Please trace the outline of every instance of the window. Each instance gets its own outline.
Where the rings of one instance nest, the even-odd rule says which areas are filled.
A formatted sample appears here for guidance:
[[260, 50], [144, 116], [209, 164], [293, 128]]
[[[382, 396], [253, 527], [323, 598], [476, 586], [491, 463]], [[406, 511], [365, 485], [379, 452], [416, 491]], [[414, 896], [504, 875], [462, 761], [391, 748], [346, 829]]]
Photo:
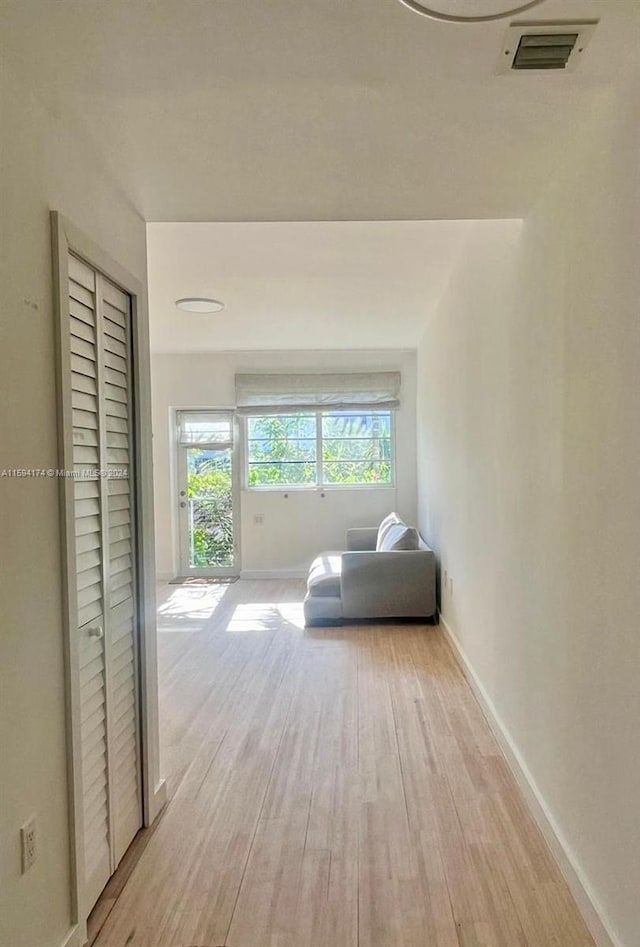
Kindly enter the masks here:
[[248, 416], [246, 428], [247, 485], [252, 488], [351, 486], [390, 486], [393, 482], [393, 442], [392, 411], [328, 410], [277, 415]]
[[342, 412], [328, 412], [320, 414], [322, 430], [322, 485], [359, 485], [392, 484], [391, 412], [372, 412], [367, 414]]
[[247, 419], [248, 486], [252, 487], [286, 485], [315, 485], [317, 481], [317, 416], [313, 414], [292, 414], [286, 415], [251, 417]]

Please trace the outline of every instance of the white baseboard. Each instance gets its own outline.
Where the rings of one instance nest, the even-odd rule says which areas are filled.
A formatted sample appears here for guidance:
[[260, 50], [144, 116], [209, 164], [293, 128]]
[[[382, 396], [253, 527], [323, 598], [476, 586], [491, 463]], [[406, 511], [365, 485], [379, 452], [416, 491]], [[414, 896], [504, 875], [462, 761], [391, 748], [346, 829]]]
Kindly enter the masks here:
[[243, 570], [240, 574], [241, 579], [257, 580], [268, 579], [279, 579], [283, 580], [290, 579], [299, 579], [306, 578], [308, 574], [308, 570]]
[[440, 624], [463, 673], [480, 705], [516, 780], [523, 793], [535, 819], [545, 838], [588, 928], [598, 947], [625, 947], [612, 931], [576, 858], [548, 807], [513, 739], [501, 719], [456, 636], [442, 615], [440, 615]]
[[58, 947], [82, 947], [80, 939], [80, 928], [76, 923], [68, 932], [60, 943]]
[[[239, 577], [242, 579], [246, 579], [250, 580], [255, 579], [280, 579], [284, 580], [289, 579], [307, 578], [308, 570], [304, 569], [302, 570], [241, 570]], [[156, 577], [158, 582], [168, 582], [175, 578], [178, 573], [172, 572], [170, 573], [158, 573]]]

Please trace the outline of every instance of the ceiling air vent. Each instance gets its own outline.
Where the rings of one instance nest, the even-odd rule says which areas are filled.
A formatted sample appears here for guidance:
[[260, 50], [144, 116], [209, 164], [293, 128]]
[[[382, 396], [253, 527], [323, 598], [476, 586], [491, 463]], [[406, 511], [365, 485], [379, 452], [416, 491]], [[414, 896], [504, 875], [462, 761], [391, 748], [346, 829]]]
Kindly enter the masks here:
[[568, 34], [544, 34], [522, 35], [512, 63], [512, 69], [565, 69], [578, 39], [578, 33]]
[[501, 55], [498, 72], [505, 73], [515, 71], [572, 70], [576, 68], [592, 36], [598, 21], [584, 21], [577, 23], [556, 22], [552, 23], [512, 23], [507, 32]]

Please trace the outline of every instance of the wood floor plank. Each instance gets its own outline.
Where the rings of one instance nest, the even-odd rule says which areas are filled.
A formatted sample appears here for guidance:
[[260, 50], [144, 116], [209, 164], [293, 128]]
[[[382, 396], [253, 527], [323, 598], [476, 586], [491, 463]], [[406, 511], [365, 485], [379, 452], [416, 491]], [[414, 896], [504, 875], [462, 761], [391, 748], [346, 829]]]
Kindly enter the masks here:
[[95, 947], [593, 947], [592, 941], [485, 720], [439, 628], [414, 624], [386, 624], [303, 630], [301, 582], [243, 581], [228, 586], [161, 587], [159, 640], [162, 758], [171, 800], [158, 824], [134, 849], [96, 907], [92, 925]]

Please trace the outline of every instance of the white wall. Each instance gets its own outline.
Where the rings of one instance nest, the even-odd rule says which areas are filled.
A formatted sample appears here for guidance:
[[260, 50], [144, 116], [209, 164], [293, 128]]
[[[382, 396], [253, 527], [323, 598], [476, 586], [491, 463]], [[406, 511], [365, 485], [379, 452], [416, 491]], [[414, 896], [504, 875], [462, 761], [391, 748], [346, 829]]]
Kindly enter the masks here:
[[[69, 860], [64, 715], [63, 644], [61, 620], [58, 489], [56, 480], [0, 478], [0, 533], [2, 537], [2, 562], [0, 568], [0, 667], [2, 671], [0, 733], [2, 783], [0, 805], [0, 943], [9, 947], [59, 947], [70, 928]], [[0, 64], [1, 127], [0, 170], [0, 351], [2, 355], [1, 392], [0, 468], [53, 468], [57, 467], [54, 332], [52, 301], [49, 210], [57, 209], [141, 280], [146, 283], [145, 225], [101, 171], [91, 150], [35, 102], [20, 83]], [[29, 874], [20, 876], [19, 828], [33, 813], [37, 816], [39, 857]]]
[[534, 782], [615, 943], [633, 947], [640, 945], [640, 386], [640, 135], [635, 94], [608, 103], [567, 151], [566, 161], [526, 222], [478, 223], [435, 316], [429, 322], [418, 354], [419, 522], [453, 579], [453, 593], [443, 592], [443, 614]]
[[[325, 371], [400, 370], [402, 374], [402, 405], [396, 414], [396, 484], [394, 488], [327, 490], [323, 499], [318, 491], [288, 491], [288, 499], [284, 500], [284, 491], [241, 491], [242, 572], [301, 572], [321, 549], [343, 548], [346, 527], [376, 524], [389, 510], [396, 509], [411, 522], [416, 518], [415, 391], [415, 353], [403, 351], [391, 352], [342, 351], [329, 353], [315, 352], [230, 353], [193, 355], [154, 355], [152, 361], [152, 384], [154, 411], [154, 471], [156, 518], [157, 574], [166, 577], [177, 574], [176, 491], [171, 487], [175, 448], [170, 435], [172, 409], [205, 407], [228, 408], [235, 405], [234, 374], [238, 371]], [[253, 520], [255, 513], [264, 513], [264, 525], [256, 526]]]

